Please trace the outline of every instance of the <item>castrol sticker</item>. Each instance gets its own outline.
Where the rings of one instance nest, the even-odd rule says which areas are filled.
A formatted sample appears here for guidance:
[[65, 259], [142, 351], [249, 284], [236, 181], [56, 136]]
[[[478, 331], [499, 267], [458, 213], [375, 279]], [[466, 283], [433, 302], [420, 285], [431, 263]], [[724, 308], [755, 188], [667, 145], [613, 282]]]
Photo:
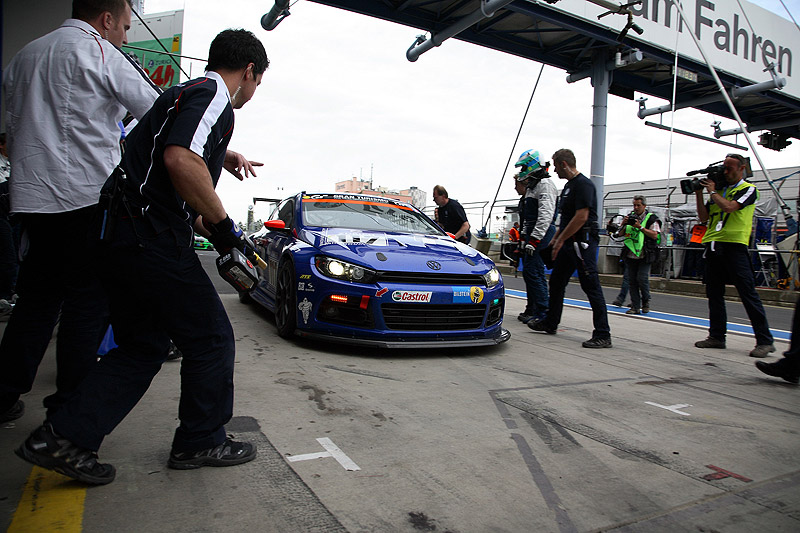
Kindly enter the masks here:
[[431, 302], [432, 292], [416, 291], [394, 291], [392, 294], [392, 300], [398, 302], [407, 302], [427, 303]]

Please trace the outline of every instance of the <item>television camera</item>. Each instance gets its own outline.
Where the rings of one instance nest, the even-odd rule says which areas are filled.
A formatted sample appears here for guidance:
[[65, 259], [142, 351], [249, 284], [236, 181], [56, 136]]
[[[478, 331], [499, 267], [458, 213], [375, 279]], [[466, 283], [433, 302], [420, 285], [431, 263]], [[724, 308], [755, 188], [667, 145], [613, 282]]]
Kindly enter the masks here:
[[[723, 161], [710, 164], [705, 168], [687, 172], [685, 176], [706, 175], [702, 178], [685, 179], [680, 181], [681, 193], [688, 195], [705, 188], [700, 182], [704, 179], [709, 179], [713, 181], [717, 190], [721, 190], [728, 185], [724, 173]], [[749, 158], [743, 158], [745, 166], [745, 177], [749, 177], [753, 176]]]

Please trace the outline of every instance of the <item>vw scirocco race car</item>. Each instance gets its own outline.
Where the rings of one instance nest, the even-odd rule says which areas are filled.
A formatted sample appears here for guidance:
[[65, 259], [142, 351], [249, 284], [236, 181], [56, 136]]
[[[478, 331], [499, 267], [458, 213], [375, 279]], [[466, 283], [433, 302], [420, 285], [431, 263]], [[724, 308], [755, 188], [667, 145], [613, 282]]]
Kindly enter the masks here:
[[504, 287], [502, 277], [491, 260], [471, 247], [456, 241], [419, 210], [411, 205], [387, 198], [353, 194], [312, 194], [300, 193], [279, 203], [262, 230], [251, 235], [257, 251], [267, 264], [267, 269], [259, 269], [259, 281], [251, 292], [242, 295], [243, 301], [254, 300], [274, 313], [278, 334], [284, 336], [318, 337], [339, 342], [398, 348], [492, 345], [508, 340], [511, 334], [502, 327], [504, 304]]

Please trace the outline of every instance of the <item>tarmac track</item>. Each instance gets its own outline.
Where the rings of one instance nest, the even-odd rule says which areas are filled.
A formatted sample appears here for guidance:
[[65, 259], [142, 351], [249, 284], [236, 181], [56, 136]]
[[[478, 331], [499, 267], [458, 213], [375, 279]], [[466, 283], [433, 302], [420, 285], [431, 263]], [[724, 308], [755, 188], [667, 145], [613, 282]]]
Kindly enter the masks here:
[[[800, 529], [800, 388], [759, 374], [747, 356], [753, 336], [730, 334], [727, 350], [696, 350], [692, 342], [705, 334], [702, 327], [610, 313], [614, 348], [588, 351], [579, 344], [590, 336], [591, 313], [579, 307], [567, 307], [557, 335], [536, 334], [513, 318], [522, 310], [522, 300], [508, 297], [505, 326], [513, 333], [510, 342], [492, 348], [384, 351], [278, 338], [270, 315], [228, 293], [221, 295], [237, 335], [236, 406], [228, 431], [258, 443], [260, 456], [251, 463], [232, 468], [170, 471], [164, 465], [177, 415], [180, 364], [166, 363], [141, 403], [105, 442], [100, 457], [118, 467], [115, 483], [87, 490], [55, 474], [41, 473], [9, 454], [42, 418], [41, 399], [52, 390], [55, 370], [51, 345], [32, 392], [24, 397], [30, 409], [23, 418], [0, 429], [0, 511], [10, 531], [32, 531], [30, 519], [61, 519], [72, 512], [82, 518], [77, 531], [265, 531], [436, 532], [707, 531], [796, 531]], [[51, 503], [51, 495], [70, 490], [83, 493], [83, 503]]]

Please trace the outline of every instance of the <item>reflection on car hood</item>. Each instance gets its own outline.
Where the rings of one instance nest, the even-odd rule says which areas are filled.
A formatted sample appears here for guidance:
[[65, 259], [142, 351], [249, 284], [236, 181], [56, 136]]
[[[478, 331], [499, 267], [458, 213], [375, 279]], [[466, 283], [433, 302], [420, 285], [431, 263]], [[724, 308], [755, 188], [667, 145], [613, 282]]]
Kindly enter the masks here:
[[335, 228], [324, 228], [320, 230], [303, 229], [300, 237], [325, 254], [347, 261], [351, 261], [380, 270], [403, 271], [427, 271], [426, 263], [431, 260], [440, 263], [443, 272], [462, 273], [485, 273], [494, 265], [487, 257], [476, 250], [447, 236], [436, 236], [366, 231]]

